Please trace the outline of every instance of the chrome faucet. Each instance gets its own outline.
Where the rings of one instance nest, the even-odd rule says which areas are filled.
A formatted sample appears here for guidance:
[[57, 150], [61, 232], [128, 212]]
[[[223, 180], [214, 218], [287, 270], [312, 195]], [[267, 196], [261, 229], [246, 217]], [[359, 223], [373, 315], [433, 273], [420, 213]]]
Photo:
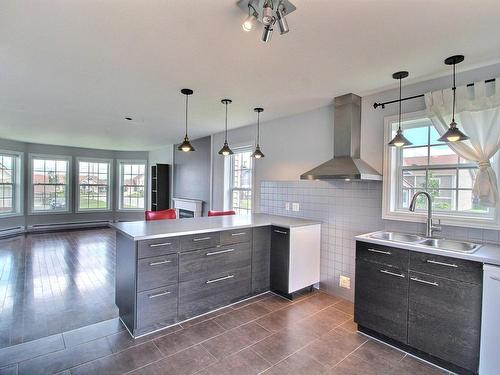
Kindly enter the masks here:
[[433, 231], [440, 231], [442, 227], [433, 225], [432, 212], [432, 199], [431, 195], [427, 192], [423, 191], [417, 191], [413, 196], [409, 207], [409, 211], [414, 212], [415, 210], [418, 196], [422, 194], [422, 195], [426, 196], [427, 200], [427, 212], [426, 233], [426, 237], [432, 237]]

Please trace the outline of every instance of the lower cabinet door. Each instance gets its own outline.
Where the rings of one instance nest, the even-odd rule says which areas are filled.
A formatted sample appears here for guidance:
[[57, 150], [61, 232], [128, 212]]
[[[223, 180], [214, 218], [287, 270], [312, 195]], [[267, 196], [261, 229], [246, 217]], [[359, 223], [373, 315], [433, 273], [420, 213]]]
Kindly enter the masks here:
[[356, 260], [355, 312], [354, 319], [358, 324], [382, 334], [403, 343], [407, 342], [408, 293], [408, 272], [394, 267], [383, 265], [362, 260]]
[[270, 258], [271, 236], [271, 228], [268, 226], [264, 227], [258, 227], [253, 229], [252, 263], [252, 292], [255, 293], [263, 292], [269, 290], [270, 284]]
[[138, 334], [148, 328], [146, 331], [150, 331], [156, 326], [160, 327], [172, 323], [176, 321], [178, 298], [178, 285], [177, 284], [164, 287], [158, 288], [138, 293], [137, 296], [137, 325], [136, 323]]
[[482, 292], [481, 285], [457, 281], [428, 274], [410, 271], [408, 345], [473, 372], [477, 372], [479, 357], [480, 331]]
[[179, 303], [178, 314], [179, 320], [184, 320], [217, 308], [236, 301], [250, 294], [251, 282], [251, 266], [246, 266], [248, 267], [217, 273], [208, 277], [182, 282], [179, 285]]

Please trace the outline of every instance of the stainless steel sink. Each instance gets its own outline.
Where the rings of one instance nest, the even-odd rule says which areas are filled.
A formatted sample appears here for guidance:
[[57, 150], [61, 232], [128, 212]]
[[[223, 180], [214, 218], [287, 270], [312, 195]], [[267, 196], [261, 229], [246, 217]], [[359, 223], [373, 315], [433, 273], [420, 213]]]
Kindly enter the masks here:
[[473, 253], [482, 245], [473, 243], [452, 240], [442, 239], [437, 239], [429, 238], [419, 243], [422, 245], [444, 250], [466, 253]]
[[392, 232], [379, 232], [371, 235], [370, 237], [384, 240], [400, 242], [415, 243], [424, 240], [424, 238], [417, 235], [411, 234]]

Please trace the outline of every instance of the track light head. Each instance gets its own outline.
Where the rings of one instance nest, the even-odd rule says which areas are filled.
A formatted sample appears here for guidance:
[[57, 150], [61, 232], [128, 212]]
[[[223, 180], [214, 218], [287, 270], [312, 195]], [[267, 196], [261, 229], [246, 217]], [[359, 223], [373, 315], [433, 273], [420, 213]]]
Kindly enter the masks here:
[[289, 32], [289, 29], [288, 24], [286, 19], [285, 10], [280, 8], [279, 7], [276, 13], [278, 25], [280, 32], [280, 36]]
[[245, 20], [242, 25], [243, 30], [247, 32], [251, 31], [253, 28], [256, 22], [257, 22], [258, 14], [255, 10], [253, 10], [252, 14], [250, 9], [251, 7], [249, 4], [249, 14]]
[[263, 30], [263, 33], [261, 39], [263, 42], [267, 43], [271, 41], [272, 33], [273, 33], [273, 29], [272, 25], [266, 25]]
[[273, 24], [275, 20], [273, 16], [273, 10], [272, 5], [270, 1], [266, 1], [263, 7], [262, 20], [263, 24], [265, 25], [269, 25]]

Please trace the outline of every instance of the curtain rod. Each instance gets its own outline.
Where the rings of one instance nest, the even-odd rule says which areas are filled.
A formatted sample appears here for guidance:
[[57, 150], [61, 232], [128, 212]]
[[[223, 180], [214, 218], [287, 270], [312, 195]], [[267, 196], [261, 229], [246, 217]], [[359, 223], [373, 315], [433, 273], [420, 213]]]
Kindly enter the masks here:
[[[426, 94], [419, 94], [421, 95], [417, 95], [389, 101], [381, 103], [374, 103], [373, 106], [376, 110], [378, 107], [382, 107], [382, 109], [385, 109], [385, 105], [390, 104], [397, 103], [418, 98], [422, 97]], [[485, 83], [488, 83], [495, 82], [495, 78], [491, 79], [485, 80]], [[474, 83], [470, 83], [465, 86], [469, 87], [474, 86]]]

